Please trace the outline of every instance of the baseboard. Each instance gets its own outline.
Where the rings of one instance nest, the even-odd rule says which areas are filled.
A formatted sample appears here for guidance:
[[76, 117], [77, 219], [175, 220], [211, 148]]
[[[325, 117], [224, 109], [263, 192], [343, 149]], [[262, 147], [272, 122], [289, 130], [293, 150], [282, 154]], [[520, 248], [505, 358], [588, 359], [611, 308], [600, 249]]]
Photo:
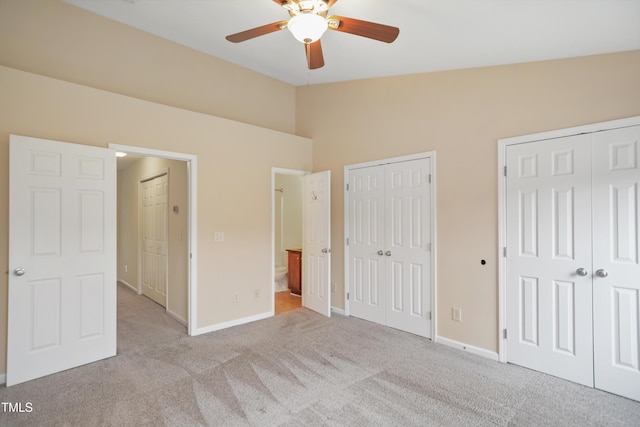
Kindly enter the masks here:
[[2, 373], [1, 375], [0, 373], [0, 385], [2, 385], [6, 384], [6, 373]]
[[175, 320], [179, 323], [186, 327], [188, 327], [188, 322], [177, 314], [168, 309], [166, 310], [166, 314]]
[[437, 336], [435, 341], [438, 343], [469, 352], [492, 360], [499, 361], [499, 356], [497, 352], [493, 352], [488, 350], [463, 343], [443, 337]]
[[137, 294], [138, 294], [138, 289], [134, 287], [125, 281], [121, 279], [118, 279], [117, 282], [120, 283], [121, 283], [132, 290], [134, 292]]
[[201, 328], [193, 328], [191, 335], [194, 336], [199, 335], [240, 325], [268, 318], [274, 315], [273, 311], [267, 312], [252, 316], [242, 318], [227, 322], [220, 323]]
[[332, 312], [336, 314], [343, 315], [344, 317], [345, 313], [344, 309], [339, 308], [335, 307], [332, 306], [331, 309]]

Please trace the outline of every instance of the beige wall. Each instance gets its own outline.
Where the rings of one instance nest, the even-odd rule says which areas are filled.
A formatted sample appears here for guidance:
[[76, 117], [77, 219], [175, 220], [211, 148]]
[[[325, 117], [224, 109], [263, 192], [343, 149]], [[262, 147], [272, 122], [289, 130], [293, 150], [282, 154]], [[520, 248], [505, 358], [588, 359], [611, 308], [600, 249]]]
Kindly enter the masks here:
[[[118, 202], [117, 277], [135, 289], [139, 289], [141, 277], [140, 253], [141, 243], [140, 217], [139, 210], [140, 206], [139, 191], [141, 181], [157, 175], [166, 171], [168, 175], [168, 236], [167, 240], [168, 256], [168, 274], [167, 278], [168, 298], [166, 309], [173, 317], [187, 325], [188, 317], [188, 221], [189, 216], [187, 162], [150, 157], [144, 157], [122, 170], [118, 170]], [[177, 212], [172, 211], [174, 206], [178, 208]]]
[[0, 64], [10, 67], [163, 104], [252, 124], [294, 134], [295, 120], [295, 88], [282, 82], [108, 19], [57, 0], [0, 0]]
[[[198, 285], [197, 326], [201, 328], [270, 311], [272, 282], [271, 249], [271, 179], [273, 167], [304, 170], [311, 170], [311, 141], [301, 137], [132, 98], [0, 66], [0, 203], [0, 271], [8, 272], [8, 225], [9, 133], [104, 147], [112, 143], [193, 154], [198, 157]], [[7, 290], [7, 274], [0, 276], [0, 371], [5, 365]], [[225, 231], [225, 243], [213, 243], [213, 231]], [[238, 304], [231, 302], [236, 291], [240, 296]], [[260, 298], [253, 297], [257, 288]]]
[[[544, 62], [299, 87], [297, 94], [297, 133], [314, 139], [314, 171], [330, 169], [332, 173], [332, 255], [332, 280], [338, 287], [332, 299], [333, 306], [344, 307], [344, 265], [343, 172], [343, 165], [432, 150], [437, 152], [437, 285], [438, 335], [493, 351], [498, 349], [497, 260], [498, 252], [497, 165], [497, 140], [502, 138], [640, 115], [640, 51]], [[453, 306], [462, 308], [462, 323], [452, 322], [450, 313]], [[480, 262], [483, 258], [488, 262], [484, 267]]]

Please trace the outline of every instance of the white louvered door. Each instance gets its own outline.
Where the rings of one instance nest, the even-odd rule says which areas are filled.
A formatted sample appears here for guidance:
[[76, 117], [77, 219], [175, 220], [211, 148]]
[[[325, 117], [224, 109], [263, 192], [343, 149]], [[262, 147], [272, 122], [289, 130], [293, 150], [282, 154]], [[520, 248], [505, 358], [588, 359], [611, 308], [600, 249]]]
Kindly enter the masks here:
[[507, 309], [507, 357], [510, 362], [635, 399], [640, 401], [640, 270], [638, 230], [640, 226], [640, 126], [631, 127], [517, 145], [507, 146], [507, 271], [506, 275]]

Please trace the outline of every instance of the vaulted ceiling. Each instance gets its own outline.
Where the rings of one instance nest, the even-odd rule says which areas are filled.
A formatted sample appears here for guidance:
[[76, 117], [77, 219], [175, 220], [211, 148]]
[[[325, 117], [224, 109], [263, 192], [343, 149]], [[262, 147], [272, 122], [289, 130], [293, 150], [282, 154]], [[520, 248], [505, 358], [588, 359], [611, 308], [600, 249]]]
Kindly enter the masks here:
[[368, 78], [555, 59], [640, 49], [640, 0], [338, 0], [328, 14], [387, 24], [401, 29], [397, 40], [390, 44], [336, 31], [327, 31], [321, 39], [325, 64], [323, 68], [308, 70], [304, 46], [286, 29], [236, 44], [226, 40], [225, 36], [259, 26], [288, 19], [288, 12], [273, 0], [64, 0], [68, 3], [280, 80], [296, 86]]

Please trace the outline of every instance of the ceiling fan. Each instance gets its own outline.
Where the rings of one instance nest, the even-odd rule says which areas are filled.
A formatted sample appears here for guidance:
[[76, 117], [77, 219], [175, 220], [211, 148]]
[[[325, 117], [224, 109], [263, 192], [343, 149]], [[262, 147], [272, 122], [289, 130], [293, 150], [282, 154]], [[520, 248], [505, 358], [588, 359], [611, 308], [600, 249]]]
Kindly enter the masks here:
[[399, 28], [376, 23], [333, 15], [327, 17], [328, 11], [338, 0], [272, 0], [287, 10], [290, 16], [289, 20], [283, 20], [230, 35], [226, 37], [229, 42], [238, 43], [260, 36], [288, 28], [296, 39], [304, 43], [309, 70], [324, 67], [324, 61], [320, 38], [327, 29], [356, 35], [388, 43], [394, 42], [399, 33]]

